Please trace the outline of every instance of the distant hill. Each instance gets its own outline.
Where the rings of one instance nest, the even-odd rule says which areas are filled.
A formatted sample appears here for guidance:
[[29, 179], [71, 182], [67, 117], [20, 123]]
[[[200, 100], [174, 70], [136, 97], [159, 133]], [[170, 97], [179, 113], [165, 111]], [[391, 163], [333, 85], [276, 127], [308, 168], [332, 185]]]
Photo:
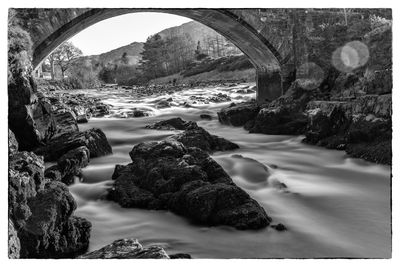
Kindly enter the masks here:
[[[163, 38], [168, 38], [185, 35], [190, 37], [191, 43], [187, 45], [192, 45], [194, 51], [198, 42], [200, 41], [200, 45], [204, 52], [212, 57], [231, 55], [240, 55], [241, 53], [235, 46], [226, 40], [226, 39], [210, 28], [196, 21], [192, 21], [178, 26], [165, 29], [158, 33]], [[80, 58], [79, 62], [87, 64], [91, 62], [93, 66], [105, 66], [109, 64], [114, 64], [118, 65], [122, 64], [129, 65], [137, 65], [141, 58], [141, 53], [143, 50], [143, 43], [139, 42], [135, 42], [98, 55], [86, 56]], [[126, 53], [127, 62], [122, 62], [121, 59], [124, 53]]]
[[[137, 65], [141, 57], [141, 53], [143, 50], [143, 43], [139, 42], [133, 42], [131, 44], [117, 48], [107, 52], [97, 55], [88, 56], [80, 57], [77, 61], [78, 64], [82, 63], [86, 65], [91, 64], [96, 68], [100, 66], [106, 66], [110, 64], [114, 64], [118, 65], [122, 64], [129, 65]], [[126, 58], [123, 62], [122, 58], [125, 52], [126, 54]]]
[[139, 42], [134, 42], [130, 44], [125, 46], [120, 47], [105, 53], [103, 53], [97, 56], [99, 61], [106, 63], [104, 64], [111, 63], [119, 63], [121, 60], [122, 56], [123, 56], [125, 52], [127, 56], [127, 62], [126, 64], [130, 65], [134, 65], [138, 64], [139, 60], [141, 59], [141, 55], [140, 55], [143, 50], [143, 43]]

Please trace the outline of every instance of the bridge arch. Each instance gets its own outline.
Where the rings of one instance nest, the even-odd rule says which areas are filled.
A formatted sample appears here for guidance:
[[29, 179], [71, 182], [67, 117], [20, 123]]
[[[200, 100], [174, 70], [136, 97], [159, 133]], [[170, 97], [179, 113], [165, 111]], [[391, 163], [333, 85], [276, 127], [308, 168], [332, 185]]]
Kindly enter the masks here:
[[[60, 19], [61, 23], [53, 23], [55, 28], [49, 27], [40, 30], [41, 35], [34, 44], [33, 49], [33, 66], [35, 68], [55, 49], [65, 41], [69, 39], [79, 32], [96, 23], [113, 17], [130, 13], [147, 12], [167, 13], [190, 18], [203, 24], [211, 28], [229, 40], [241, 50], [249, 59], [256, 69], [257, 81], [257, 101], [262, 102], [275, 99], [282, 94], [282, 84], [281, 80], [280, 69], [282, 58], [277, 49], [262, 35], [242, 18], [226, 9], [157, 9], [151, 8], [143, 9], [121, 8], [99, 9], [87, 9], [64, 23], [64, 20]], [[66, 16], [71, 16], [71, 12], [68, 12]], [[57, 16], [62, 17], [62, 13]]]

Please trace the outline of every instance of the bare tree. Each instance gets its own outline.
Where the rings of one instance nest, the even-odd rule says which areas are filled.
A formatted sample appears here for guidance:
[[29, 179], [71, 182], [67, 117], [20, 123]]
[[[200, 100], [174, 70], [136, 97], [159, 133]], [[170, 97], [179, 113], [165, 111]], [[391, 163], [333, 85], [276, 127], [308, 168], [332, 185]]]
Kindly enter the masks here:
[[62, 74], [62, 79], [64, 79], [66, 70], [69, 68], [74, 60], [75, 59], [81, 56], [82, 56], [82, 51], [78, 48], [74, 46], [71, 42], [65, 42], [52, 53], [52, 55], [54, 58], [54, 63], [59, 66]]

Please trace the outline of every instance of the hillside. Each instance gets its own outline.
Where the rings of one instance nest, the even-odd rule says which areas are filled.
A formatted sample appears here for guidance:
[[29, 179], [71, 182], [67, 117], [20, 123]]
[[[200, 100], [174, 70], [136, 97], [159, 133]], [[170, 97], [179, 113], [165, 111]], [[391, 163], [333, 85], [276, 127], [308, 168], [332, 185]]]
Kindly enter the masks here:
[[240, 50], [229, 41], [218, 33], [212, 29], [196, 21], [192, 21], [183, 24], [179, 26], [169, 28], [162, 31], [158, 33], [163, 39], [172, 38], [178, 36], [186, 36], [189, 41], [188, 45], [194, 45], [193, 50], [195, 49], [198, 43], [199, 43], [203, 53], [204, 53], [212, 57], [216, 57], [232, 55], [238, 55], [242, 54]]
[[[84, 87], [89, 87], [93, 84], [97, 84], [99, 80], [106, 83], [115, 83], [126, 84], [137, 83], [141, 71], [138, 67], [143, 55], [147, 43], [156, 35], [160, 36], [164, 43], [169, 45], [163, 45], [164, 55], [168, 54], [167, 59], [157, 56], [162, 63], [157, 62], [155, 66], [169, 66], [168, 71], [164, 71], [160, 76], [165, 76], [184, 71], [196, 60], [196, 55], [200, 54], [211, 59], [216, 59], [228, 56], [238, 56], [242, 55], [241, 51], [237, 48], [225, 38], [210, 28], [198, 22], [192, 21], [178, 26], [165, 29], [160, 32], [150, 36], [146, 43], [136, 42], [129, 44], [98, 55], [84, 56], [77, 59], [74, 63], [74, 67], [69, 70], [69, 77], [75, 77], [82, 83]], [[141, 83], [149, 78], [139, 78]], [[152, 70], [156, 70], [153, 66]]]

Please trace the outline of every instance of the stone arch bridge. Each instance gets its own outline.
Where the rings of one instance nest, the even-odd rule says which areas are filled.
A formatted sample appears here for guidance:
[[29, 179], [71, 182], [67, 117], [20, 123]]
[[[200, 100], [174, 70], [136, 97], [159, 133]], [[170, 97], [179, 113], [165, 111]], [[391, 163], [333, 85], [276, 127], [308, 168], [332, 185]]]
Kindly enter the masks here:
[[257, 100], [261, 102], [272, 100], [280, 96], [285, 91], [285, 84], [292, 75], [297, 66], [305, 62], [307, 57], [305, 41], [307, 29], [313, 25], [313, 20], [321, 11], [301, 9], [180, 9], [166, 9], [148, 8], [144, 9], [128, 8], [91, 9], [87, 8], [71, 8], [67, 9], [16, 9], [17, 15], [21, 20], [22, 26], [30, 33], [33, 43], [33, 65], [35, 69], [56, 47], [86, 28], [98, 22], [112, 17], [135, 12], [155, 12], [166, 13], [183, 16], [197, 21], [213, 29], [228, 39], [240, 49], [247, 56], [256, 69], [257, 81]]

